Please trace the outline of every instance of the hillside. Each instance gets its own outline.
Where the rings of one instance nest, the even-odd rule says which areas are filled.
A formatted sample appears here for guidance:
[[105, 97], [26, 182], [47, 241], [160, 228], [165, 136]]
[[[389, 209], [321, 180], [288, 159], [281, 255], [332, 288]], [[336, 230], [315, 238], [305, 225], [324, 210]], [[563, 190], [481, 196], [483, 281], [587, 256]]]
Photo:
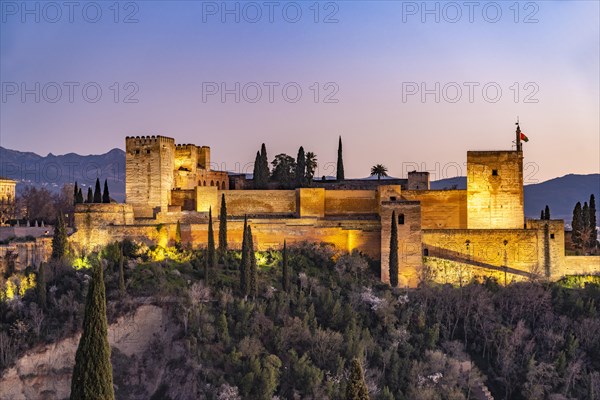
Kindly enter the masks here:
[[[57, 156], [50, 154], [44, 157], [34, 153], [11, 150], [0, 147], [0, 175], [18, 180], [17, 191], [21, 190], [29, 184], [57, 191], [66, 183], [79, 182], [84, 188], [88, 185], [93, 185], [97, 176], [102, 180], [108, 179], [111, 196], [118, 201], [123, 201], [125, 196], [125, 151], [116, 148], [104, 154], [96, 155], [80, 155], [73, 153]], [[548, 203], [553, 218], [563, 218], [567, 224], [571, 220], [573, 207], [577, 201], [588, 201], [591, 193], [600, 199], [600, 174], [578, 175], [570, 174], [540, 183], [525, 186], [525, 217], [538, 218], [540, 211]], [[466, 177], [455, 177], [431, 182], [431, 189], [466, 189]]]

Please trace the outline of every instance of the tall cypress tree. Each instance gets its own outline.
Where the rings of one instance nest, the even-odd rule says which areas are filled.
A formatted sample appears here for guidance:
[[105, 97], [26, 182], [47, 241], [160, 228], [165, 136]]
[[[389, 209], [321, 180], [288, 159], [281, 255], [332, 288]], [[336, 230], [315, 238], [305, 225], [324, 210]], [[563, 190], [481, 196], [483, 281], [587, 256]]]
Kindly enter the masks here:
[[392, 213], [391, 222], [390, 246], [389, 261], [389, 272], [390, 284], [393, 288], [398, 286], [399, 261], [398, 256], [398, 237], [396, 216], [395, 209]]
[[110, 196], [107, 181], [107, 179], [105, 179], [104, 184], [104, 188], [102, 198], [102, 202], [105, 203], [110, 203]]
[[248, 245], [247, 240], [247, 218], [245, 215], [244, 219], [244, 223], [242, 239], [241, 261], [240, 264], [240, 293], [244, 297], [248, 295], [249, 288], [248, 275], [249, 269], [247, 264], [248, 258], [248, 253], [247, 249]]
[[[209, 210], [208, 235], [207, 255], [206, 260], [207, 266], [209, 273], [213, 271], [216, 265], [216, 255], [214, 233], [212, 219], [212, 206]], [[205, 280], [208, 281], [208, 276], [205, 276]]]
[[222, 196], [219, 219], [219, 243], [218, 247], [219, 251], [219, 256], [222, 262], [224, 262], [227, 252], [228, 245], [227, 240], [227, 213], [226, 200], [223, 192]]
[[260, 153], [257, 151], [255, 158], [255, 160], [253, 170], [253, 177], [254, 189], [262, 189], [262, 177], [260, 168], [261, 160]]
[[80, 204], [84, 202], [83, 193], [82, 195], [82, 190], [83, 189], [79, 188], [77, 196], [77, 203], [81, 203]]
[[248, 258], [247, 265], [249, 268], [249, 294], [254, 298], [256, 298], [258, 291], [258, 286], [257, 267], [255, 254], [254, 249], [252, 234], [251, 226], [248, 226], [247, 233], [248, 237], [247, 239], [247, 243]]
[[78, 196], [79, 190], [77, 181], [76, 180], [74, 187], [74, 191], [73, 200], [74, 204], [77, 204], [78, 202]]
[[352, 361], [351, 366], [349, 379], [346, 390], [346, 400], [369, 400], [368, 390], [365, 382], [362, 368], [358, 359], [354, 358]]
[[[582, 232], [588, 232], [590, 228], [590, 222], [589, 207], [587, 202], [584, 202], [584, 204], [582, 210]], [[584, 244], [587, 246], [588, 242]]]
[[100, 182], [98, 177], [96, 180], [94, 192], [93, 202], [96, 203], [102, 203], [102, 196]]
[[344, 170], [343, 160], [342, 149], [342, 143], [341, 136], [339, 136], [338, 152], [337, 161], [337, 166], [336, 179], [339, 180], [343, 180], [345, 179]]
[[43, 261], [39, 267], [37, 280], [38, 300], [39, 304], [42, 309], [47, 309], [46, 284], [46, 265]]
[[302, 146], [299, 149], [297, 156], [296, 164], [295, 177], [296, 187], [301, 187], [305, 186], [306, 177], [305, 179], [306, 171], [306, 158], [304, 150]]
[[544, 215], [544, 219], [546, 220], [550, 220], [550, 210], [548, 205], [545, 206]]
[[581, 203], [577, 202], [573, 212], [572, 227], [572, 240], [573, 244], [577, 247], [581, 247], [582, 243], [583, 218], [582, 214]]
[[86, 203], [93, 203], [94, 201], [94, 197], [93, 192], [91, 187], [88, 187], [88, 190]]
[[284, 240], [284, 244], [282, 254], [282, 285], [283, 289], [286, 293], [289, 292], [290, 288], [289, 267], [288, 262], [287, 247], [286, 240]]
[[264, 189], [268, 187], [268, 183], [270, 176], [270, 172], [268, 158], [265, 143], [262, 143], [261, 146], [260, 157], [259, 161], [261, 178]]
[[545, 219], [545, 215], [544, 210], [541, 210], [541, 213], [540, 220], [544, 220]]
[[67, 231], [65, 223], [61, 212], [58, 217], [56, 225], [54, 229], [54, 233], [52, 241], [52, 259], [59, 260], [66, 256], [68, 248], [68, 244]]
[[589, 222], [591, 229], [589, 248], [594, 249], [598, 246], [598, 233], [596, 229], [597, 223], [595, 198], [594, 194], [591, 194], [589, 204]]
[[111, 349], [108, 341], [106, 309], [106, 297], [102, 266], [99, 260], [94, 260], [93, 276], [89, 286], [83, 324], [83, 330], [76, 353], [71, 386], [70, 400], [114, 400], [112, 368], [110, 360]]

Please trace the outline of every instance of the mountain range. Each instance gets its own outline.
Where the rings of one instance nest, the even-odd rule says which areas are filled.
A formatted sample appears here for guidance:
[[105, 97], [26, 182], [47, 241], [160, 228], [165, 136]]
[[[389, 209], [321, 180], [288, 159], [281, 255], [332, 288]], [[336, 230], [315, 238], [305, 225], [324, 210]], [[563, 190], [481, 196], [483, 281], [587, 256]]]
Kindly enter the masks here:
[[[98, 155], [80, 155], [73, 153], [58, 155], [49, 154], [45, 157], [31, 152], [23, 152], [0, 147], [0, 175], [16, 180], [18, 193], [28, 186], [45, 187], [52, 191], [58, 191], [66, 184], [76, 182], [86, 191], [88, 186], [93, 186], [97, 177], [108, 182], [111, 197], [118, 201], [123, 201], [125, 197], [125, 151], [115, 148], [106, 153]], [[524, 189], [525, 213], [527, 217], [538, 218], [542, 209], [547, 205], [550, 207], [552, 218], [564, 219], [567, 224], [571, 222], [573, 206], [578, 202], [589, 201], [590, 194], [594, 193], [598, 204], [600, 196], [600, 174], [583, 175], [570, 174], [539, 183], [526, 185]], [[431, 189], [466, 189], [466, 177], [455, 177], [431, 182]]]

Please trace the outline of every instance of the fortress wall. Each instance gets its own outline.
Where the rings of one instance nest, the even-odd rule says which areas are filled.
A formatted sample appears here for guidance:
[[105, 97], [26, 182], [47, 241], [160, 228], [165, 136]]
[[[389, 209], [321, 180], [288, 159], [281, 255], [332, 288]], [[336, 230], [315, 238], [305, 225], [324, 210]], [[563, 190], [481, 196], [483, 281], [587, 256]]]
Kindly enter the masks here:
[[198, 160], [198, 150], [196, 145], [190, 144], [178, 144], [175, 149], [174, 164], [174, 170], [184, 169], [194, 174], [195, 174], [197, 168]]
[[180, 207], [184, 211], [196, 211], [196, 190], [173, 190], [171, 196], [171, 205]]
[[221, 190], [227, 190], [229, 187], [229, 178], [227, 173], [223, 171], [209, 171], [211, 170], [198, 169], [195, 178], [197, 182], [198, 186], [214, 186]]
[[373, 214], [378, 212], [377, 192], [374, 190], [325, 190], [325, 202], [324, 207], [325, 215], [337, 215], [368, 214]]
[[467, 185], [468, 229], [518, 229], [523, 227], [524, 221], [523, 180], [523, 153], [515, 151], [468, 151], [467, 156]]
[[145, 225], [124, 226], [120, 225], [100, 227], [99, 226], [81, 227], [69, 237], [69, 242], [77, 254], [88, 253], [92, 251], [98, 250], [110, 243], [127, 239], [138, 241], [148, 245], [159, 244], [162, 246], [167, 246], [170, 240], [174, 239], [176, 226], [175, 224], [149, 224]]
[[488, 278], [495, 278], [499, 284], [509, 284], [515, 282], [527, 281], [529, 278], [520, 274], [511, 273], [507, 271], [496, 269], [481, 267], [473, 268], [470, 264], [434, 257], [424, 257], [424, 265], [427, 269], [427, 274], [429, 279], [434, 282], [442, 284], [449, 284], [457, 286], [461, 286], [473, 281], [483, 282]]
[[75, 206], [74, 223], [76, 228], [82, 227], [116, 225], [132, 225], [134, 221], [133, 207], [129, 204], [115, 203], [94, 203], [90, 204], [78, 204]]
[[467, 229], [467, 190], [408, 190], [402, 192], [402, 197], [407, 200], [416, 201], [421, 201], [421, 220], [423, 229]]
[[[532, 272], [544, 276], [544, 251], [539, 246], [540, 235], [544, 234], [539, 230], [509, 229], [501, 229], [491, 230], [477, 229], [475, 230], [423, 230], [423, 251], [430, 256], [467, 263], [479, 267], [494, 269], [506, 265], [511, 269], [527, 274]], [[467, 239], [469, 243], [468, 248], [466, 243]], [[507, 241], [506, 246], [503, 241]]]
[[564, 264], [563, 268], [559, 272], [557, 278], [560, 278], [560, 276], [568, 275], [589, 274], [598, 274], [600, 270], [600, 256], [565, 256], [564, 260]]
[[0, 245], [0, 274], [7, 270], [8, 266], [8, 261], [7, 256], [14, 257], [14, 267], [16, 271], [22, 272], [29, 266], [39, 267], [42, 262], [46, 262], [50, 259], [52, 252], [52, 237], [43, 237], [27, 242], [14, 242], [4, 245]]
[[302, 218], [307, 217], [323, 218], [325, 215], [325, 189], [319, 188], [301, 188], [296, 190], [297, 199], [298, 217]]
[[220, 209], [221, 192], [225, 194], [228, 216], [238, 216], [262, 214], [286, 214], [291, 215], [297, 213], [296, 204], [296, 190], [245, 190], [241, 191], [222, 191], [218, 193], [217, 200], [217, 210]]

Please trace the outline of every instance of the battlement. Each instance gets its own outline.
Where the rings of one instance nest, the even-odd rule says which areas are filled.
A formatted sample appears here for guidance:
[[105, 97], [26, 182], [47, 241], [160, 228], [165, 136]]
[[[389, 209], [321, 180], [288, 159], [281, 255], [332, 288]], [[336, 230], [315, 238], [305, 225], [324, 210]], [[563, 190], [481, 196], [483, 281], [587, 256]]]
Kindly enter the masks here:
[[158, 135], [149, 135], [147, 136], [126, 136], [126, 146], [131, 145], [145, 145], [157, 143], [162, 143], [172, 145], [176, 144], [174, 138]]

